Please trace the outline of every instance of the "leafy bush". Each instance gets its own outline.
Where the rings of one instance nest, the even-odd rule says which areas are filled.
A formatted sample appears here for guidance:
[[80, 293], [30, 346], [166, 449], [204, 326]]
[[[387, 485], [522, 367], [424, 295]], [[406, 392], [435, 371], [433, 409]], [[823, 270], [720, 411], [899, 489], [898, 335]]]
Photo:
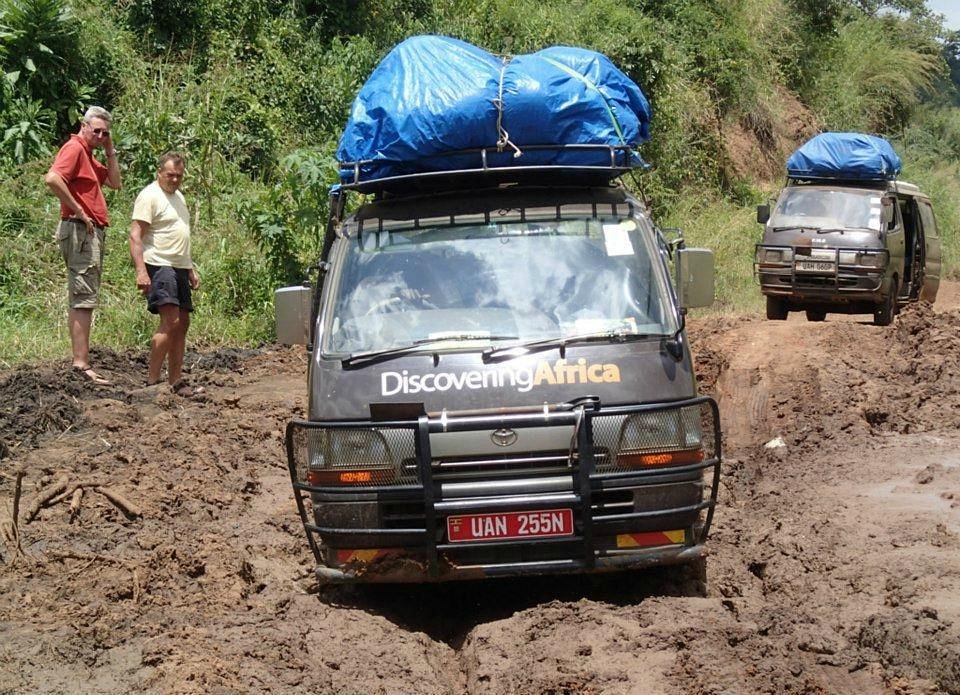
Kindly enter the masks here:
[[[57, 120], [57, 133], [63, 135], [76, 122], [78, 114], [82, 112], [84, 99], [89, 96], [90, 90], [83, 81], [87, 75], [81, 57], [80, 23], [67, 0], [1, 0], [0, 5], [0, 22], [4, 27], [4, 45], [3, 66], [6, 78], [16, 94], [28, 103], [36, 102], [42, 105], [41, 109], [53, 112]], [[7, 112], [6, 119], [17, 115]]]
[[281, 178], [263, 192], [259, 200], [241, 208], [241, 217], [252, 231], [265, 258], [270, 278], [276, 286], [295, 283], [302, 279], [304, 268], [318, 257], [323, 240], [328, 209], [328, 197], [330, 186], [338, 181], [337, 168], [333, 162], [332, 143], [322, 150], [302, 149], [285, 156], [280, 165]]

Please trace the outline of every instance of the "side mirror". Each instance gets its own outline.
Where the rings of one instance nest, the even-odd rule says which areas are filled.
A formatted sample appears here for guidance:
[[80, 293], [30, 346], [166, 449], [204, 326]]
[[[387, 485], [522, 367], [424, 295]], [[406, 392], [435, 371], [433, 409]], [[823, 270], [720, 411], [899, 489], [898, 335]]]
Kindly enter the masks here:
[[757, 206], [757, 211], [756, 218], [757, 222], [761, 224], [765, 224], [769, 220], [770, 214], [770, 204], [762, 204]]
[[715, 282], [714, 255], [711, 250], [698, 248], [684, 248], [677, 251], [676, 272], [676, 282], [678, 297], [682, 309], [710, 306], [715, 300]]
[[290, 345], [307, 345], [310, 332], [310, 323], [313, 287], [301, 285], [276, 289], [275, 294], [274, 310], [278, 343]]

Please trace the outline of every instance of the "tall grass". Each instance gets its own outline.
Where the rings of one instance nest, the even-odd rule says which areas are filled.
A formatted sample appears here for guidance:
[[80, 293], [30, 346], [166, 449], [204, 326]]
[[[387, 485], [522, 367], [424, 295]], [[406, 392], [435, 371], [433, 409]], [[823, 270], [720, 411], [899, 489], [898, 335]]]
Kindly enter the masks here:
[[657, 220], [662, 227], [678, 227], [683, 230], [687, 246], [712, 249], [715, 255], [716, 277], [716, 301], [711, 310], [727, 313], [760, 310], [762, 297], [753, 275], [753, 262], [756, 244], [760, 242], [762, 234], [762, 226], [757, 224], [755, 205], [746, 206], [719, 199], [702, 198], [692, 193], [682, 197], [669, 213]]
[[833, 56], [822, 64], [810, 97], [811, 103], [830, 130], [860, 130], [870, 132], [886, 132], [905, 123], [944, 66], [937, 46], [930, 39], [911, 46], [909, 24], [890, 16], [880, 20], [864, 16], [842, 26], [832, 47]]

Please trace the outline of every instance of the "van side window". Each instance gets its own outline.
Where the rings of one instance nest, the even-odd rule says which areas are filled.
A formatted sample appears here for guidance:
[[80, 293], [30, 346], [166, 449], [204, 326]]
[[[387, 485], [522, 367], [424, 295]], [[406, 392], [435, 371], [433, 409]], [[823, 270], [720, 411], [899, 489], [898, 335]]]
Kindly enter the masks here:
[[897, 207], [892, 198], [884, 198], [882, 202], [885, 214], [888, 220], [887, 225], [887, 230], [892, 230], [896, 228], [899, 222], [899, 216], [897, 213]]
[[931, 204], [926, 201], [920, 201], [919, 208], [924, 234], [930, 237], [937, 237], [938, 235], [935, 218]]

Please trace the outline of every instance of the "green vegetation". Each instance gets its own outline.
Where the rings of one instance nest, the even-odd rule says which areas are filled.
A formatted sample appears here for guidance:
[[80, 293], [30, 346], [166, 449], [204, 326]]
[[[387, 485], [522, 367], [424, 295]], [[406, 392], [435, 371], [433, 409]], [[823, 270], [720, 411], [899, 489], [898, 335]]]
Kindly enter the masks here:
[[[59, 208], [41, 182], [52, 155], [75, 126], [85, 104], [97, 103], [115, 112], [114, 139], [121, 158], [125, 189], [108, 195], [113, 222], [108, 238], [103, 310], [97, 313], [92, 342], [116, 348], [143, 347], [154, 327], [136, 291], [126, 248], [127, 222], [134, 194], [153, 178], [156, 156], [173, 147], [189, 156], [185, 192], [194, 215], [195, 255], [203, 282], [191, 333], [191, 345], [250, 344], [272, 338], [272, 289], [298, 279], [321, 244], [329, 186], [337, 180], [332, 154], [355, 94], [378, 60], [398, 41], [418, 33], [447, 33], [500, 53], [524, 53], [552, 44], [577, 44], [604, 52], [642, 87], [654, 107], [653, 139], [642, 151], [652, 167], [627, 184], [642, 187], [662, 225], [683, 227], [689, 240], [718, 251], [720, 308], [730, 310], [760, 306], [752, 278], [753, 247], [759, 235], [752, 208], [776, 190], [785, 154], [814, 129], [861, 130], [891, 136], [905, 161], [905, 178], [915, 180], [933, 195], [943, 234], [948, 274], [960, 274], [960, 111], [960, 36], [946, 32], [920, 0], [630, 0], [436, 0], [321, 2], [313, 0], [0, 0], [0, 231], [8, 242], [0, 246], [0, 364], [66, 354], [64, 279], [52, 234]], [[736, 142], [752, 144], [752, 154], [737, 150]]]

